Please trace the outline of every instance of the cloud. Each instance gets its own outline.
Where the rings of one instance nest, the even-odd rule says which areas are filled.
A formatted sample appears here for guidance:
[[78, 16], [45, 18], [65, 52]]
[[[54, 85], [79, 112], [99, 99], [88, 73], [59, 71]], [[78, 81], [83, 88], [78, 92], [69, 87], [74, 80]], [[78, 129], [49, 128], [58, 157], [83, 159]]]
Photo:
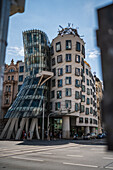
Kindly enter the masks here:
[[100, 54], [101, 53], [97, 50], [88, 50], [87, 53], [88, 58], [93, 59], [98, 58], [98, 57]]
[[16, 62], [18, 60], [23, 60], [24, 58], [24, 48], [23, 47], [19, 47], [16, 46], [12, 47], [8, 47], [6, 51], [6, 63], [9, 64], [12, 58], [13, 60], [14, 58], [14, 62]]

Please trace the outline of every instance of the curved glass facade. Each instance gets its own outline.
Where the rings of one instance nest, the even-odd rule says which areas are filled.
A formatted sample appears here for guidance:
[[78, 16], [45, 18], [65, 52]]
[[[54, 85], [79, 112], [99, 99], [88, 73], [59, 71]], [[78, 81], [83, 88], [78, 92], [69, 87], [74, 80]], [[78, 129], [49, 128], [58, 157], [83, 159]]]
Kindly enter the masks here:
[[[36, 77], [36, 73], [37, 74], [43, 71], [49, 71], [50, 66], [49, 65], [50, 58], [49, 51], [49, 43], [47, 35], [43, 32], [39, 30], [29, 30], [31, 31], [27, 31], [23, 32], [24, 51], [25, 59], [24, 57], [25, 65], [25, 71], [26, 77], [22, 86], [17, 96], [16, 100], [15, 100], [5, 116], [5, 118], [11, 118], [18, 117], [16, 118], [32, 117], [36, 117], [40, 116], [42, 112], [42, 108], [43, 100], [44, 99], [46, 104], [47, 99], [48, 83], [49, 82], [47, 82], [40, 86], [38, 84], [40, 80], [40, 77]], [[41, 79], [44, 80], [44, 78]]]

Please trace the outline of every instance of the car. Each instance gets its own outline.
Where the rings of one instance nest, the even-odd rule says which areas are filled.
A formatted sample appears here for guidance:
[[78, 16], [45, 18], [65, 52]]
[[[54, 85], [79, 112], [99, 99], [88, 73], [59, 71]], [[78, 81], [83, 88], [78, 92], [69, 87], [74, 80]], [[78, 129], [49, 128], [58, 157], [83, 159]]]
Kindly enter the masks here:
[[88, 135], [83, 135], [83, 139], [86, 140], [90, 140], [91, 138], [90, 133], [86, 134]]
[[97, 135], [97, 139], [102, 139], [103, 137], [102, 133], [100, 133]]
[[91, 139], [96, 139], [96, 137], [97, 137], [95, 133], [90, 133]]

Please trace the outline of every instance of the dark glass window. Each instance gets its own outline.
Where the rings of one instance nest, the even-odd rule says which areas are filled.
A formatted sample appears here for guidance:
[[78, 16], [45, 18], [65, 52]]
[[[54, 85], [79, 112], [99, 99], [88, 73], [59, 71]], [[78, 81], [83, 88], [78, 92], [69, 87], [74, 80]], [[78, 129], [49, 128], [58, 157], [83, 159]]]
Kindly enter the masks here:
[[57, 91], [57, 99], [61, 99], [62, 97], [62, 91]]
[[75, 57], [75, 62], [80, 63], [80, 57], [81, 56], [77, 55]]
[[52, 45], [50, 51], [52, 56], [53, 54], [54, 56], [54, 49]]
[[10, 80], [10, 76], [8, 76], [8, 80]]
[[33, 53], [33, 49], [34, 48], [30, 47], [28, 49], [28, 54], [32, 54]]
[[36, 42], [37, 42], [37, 35], [35, 34], [33, 34], [33, 41]]
[[79, 51], [80, 53], [80, 42], [76, 42], [76, 51]]
[[12, 80], [14, 80], [14, 76], [12, 76]]
[[84, 102], [85, 102], [85, 95], [82, 95], [81, 97], [81, 101]]
[[65, 108], [71, 108], [71, 100], [65, 100]]
[[93, 99], [91, 97], [91, 104], [93, 104]]
[[52, 58], [52, 66], [56, 65], [55, 64], [55, 58]]
[[66, 65], [66, 73], [71, 73], [71, 69], [72, 71], [71, 66], [71, 65]]
[[55, 104], [55, 110], [59, 110], [61, 106], [61, 104], [62, 103], [58, 102], [56, 103]]
[[85, 123], [88, 123], [88, 118], [85, 118]]
[[62, 55], [58, 55], [57, 58], [57, 63], [61, 63], [62, 61]]
[[82, 92], [85, 92], [85, 85], [82, 85]]
[[86, 73], [88, 76], [88, 69], [86, 69]]
[[34, 99], [31, 104], [31, 107], [38, 107], [39, 105], [39, 100], [35, 99]]
[[[38, 44], [34, 46], [34, 53], [40, 52], [39, 51], [39, 45]], [[37, 61], [37, 63], [38, 63], [38, 62]]]
[[31, 33], [27, 33], [27, 42], [30, 43], [32, 42], [32, 37]]
[[30, 89], [27, 95], [33, 95], [35, 90], [33, 87], [32, 89]]
[[90, 90], [91, 89], [87, 88], [87, 95], [90, 95]]
[[54, 98], [55, 96], [55, 91], [53, 91], [55, 90], [51, 91], [51, 98]]
[[71, 54], [66, 54], [66, 62], [71, 62]]
[[66, 88], [65, 93], [66, 96], [71, 96], [71, 88]]
[[65, 77], [65, 83], [66, 85], [70, 85], [71, 83], [71, 77]]
[[18, 93], [20, 90], [22, 85], [18, 85]]
[[87, 99], [87, 105], [91, 104], [90, 103], [90, 99], [88, 97]]
[[8, 91], [11, 92], [11, 85], [9, 85]]
[[62, 76], [63, 74], [63, 68], [59, 68], [58, 71], [58, 76]]
[[34, 78], [33, 80], [33, 84], [38, 84], [39, 80], [39, 78]]
[[78, 111], [79, 109], [79, 104], [77, 103], [75, 103], [75, 111]]
[[45, 35], [41, 34], [41, 43], [44, 43], [44, 36]]
[[24, 66], [20, 66], [19, 68], [19, 72], [24, 72]]
[[84, 83], [85, 81], [85, 76], [82, 76], [82, 79]]
[[31, 100], [29, 99], [25, 99], [22, 105], [22, 107], [28, 107]]
[[86, 115], [90, 114], [89, 113], [89, 108], [86, 108]]
[[87, 85], [89, 85], [89, 80], [87, 78]]
[[76, 79], [75, 82], [75, 87], [80, 87], [80, 80]]
[[94, 113], [93, 112], [93, 110], [91, 106], [90, 108], [90, 114]]
[[23, 80], [23, 75], [19, 75], [19, 82], [22, 82]]
[[41, 96], [42, 96], [42, 94], [43, 90], [38, 88], [36, 92], [36, 95]]
[[81, 105], [80, 108], [81, 113], [84, 112], [84, 105]]
[[85, 49], [83, 45], [82, 46], [82, 53], [85, 57]]
[[54, 78], [52, 81], [52, 87], [55, 87], [56, 86], [56, 82]]
[[14, 69], [10, 69], [9, 72], [15, 72], [15, 70]]
[[71, 50], [72, 44], [71, 45], [71, 40], [66, 40], [66, 50]]
[[79, 99], [80, 97], [79, 92], [77, 91], [75, 91], [75, 99]]
[[83, 118], [81, 116], [79, 119], [79, 123], [83, 123]]
[[62, 87], [63, 86], [63, 82], [61, 78], [59, 81], [58, 79], [58, 87]]
[[59, 42], [57, 43], [56, 44], [56, 52], [62, 51], [61, 50], [61, 43]]
[[92, 118], [90, 118], [90, 124], [92, 124]]
[[80, 76], [80, 69], [79, 68], [75, 68], [75, 74], [76, 76]]
[[56, 76], [56, 68], [55, 68], [53, 70], [52, 68], [52, 72], [54, 73], [54, 76]]
[[84, 66], [84, 58], [82, 58], [81, 61], [81, 65]]

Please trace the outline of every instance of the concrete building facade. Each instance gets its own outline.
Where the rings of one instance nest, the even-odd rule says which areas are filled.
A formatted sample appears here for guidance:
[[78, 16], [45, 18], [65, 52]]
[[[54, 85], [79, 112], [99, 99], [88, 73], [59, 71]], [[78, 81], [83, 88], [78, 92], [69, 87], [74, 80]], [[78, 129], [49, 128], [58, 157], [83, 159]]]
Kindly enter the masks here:
[[91, 68], [89, 64], [85, 61], [84, 62], [85, 56], [85, 44], [78, 34], [76, 29], [69, 28], [65, 28], [60, 31], [57, 37], [53, 39], [51, 46], [51, 69], [54, 73], [54, 75], [51, 80], [51, 111], [54, 115], [59, 114], [59, 115], [62, 119], [62, 137], [65, 138], [71, 138], [69, 137], [73, 135], [73, 133], [77, 133], [81, 136], [82, 134], [86, 134], [92, 132], [97, 132], [98, 122], [97, 112], [96, 105], [96, 97], [95, 84], [95, 80], [91, 72]]

